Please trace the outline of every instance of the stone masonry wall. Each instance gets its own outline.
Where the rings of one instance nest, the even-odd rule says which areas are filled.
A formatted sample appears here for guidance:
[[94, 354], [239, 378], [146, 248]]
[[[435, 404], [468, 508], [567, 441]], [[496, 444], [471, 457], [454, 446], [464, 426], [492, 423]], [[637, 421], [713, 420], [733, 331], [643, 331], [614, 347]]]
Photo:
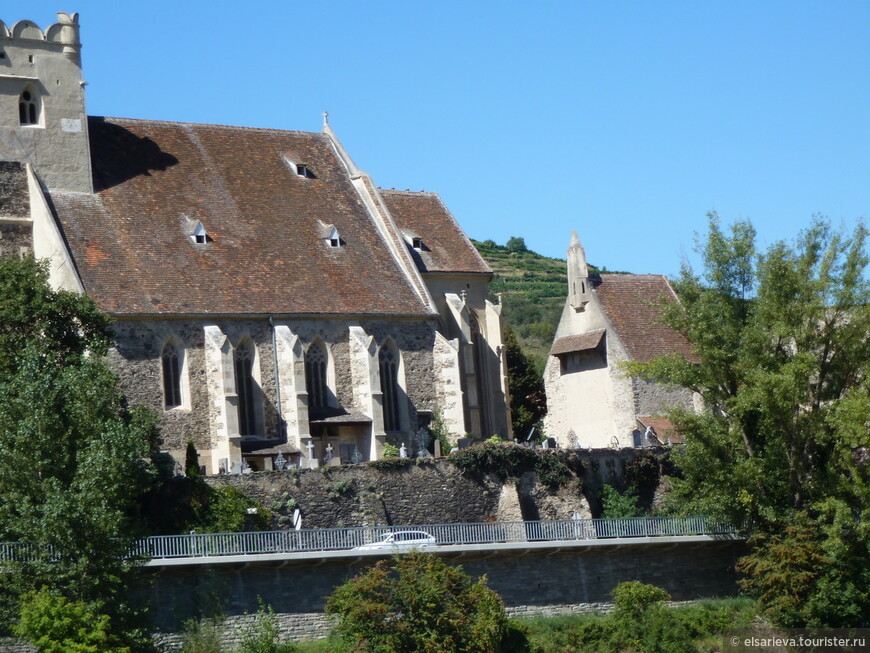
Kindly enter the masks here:
[[[676, 602], [735, 595], [737, 587], [733, 566], [744, 545], [734, 541], [687, 544], [642, 544], [557, 551], [550, 549], [527, 551], [444, 556], [449, 564], [459, 565], [472, 577], [488, 576], [488, 585], [501, 595], [509, 614], [517, 616], [547, 615], [608, 609], [611, 591], [618, 583], [634, 579], [665, 588]], [[323, 614], [326, 599], [337, 586], [373, 565], [375, 558], [351, 558], [248, 565], [226, 565], [205, 569], [181, 569], [171, 566], [155, 573], [148, 586], [154, 607], [153, 623], [166, 650], [177, 650], [177, 634], [187, 619], [217, 614], [227, 616], [228, 641], [232, 641], [262, 601], [274, 609], [285, 640], [324, 637], [331, 624]]]
[[[292, 511], [287, 502], [292, 499], [301, 511], [304, 528], [325, 528], [376, 525], [398, 525], [551, 519], [570, 519], [576, 509], [584, 518], [600, 515], [600, 488], [606, 483], [622, 489], [628, 483], [638, 485], [642, 504], [651, 505], [657, 489], [658, 476], [668, 465], [665, 450], [625, 449], [561, 452], [579, 459], [573, 466], [582, 468], [582, 473], [554, 492], [541, 484], [534, 473], [527, 473], [515, 481], [504, 484], [494, 477], [463, 473], [446, 458], [428, 460], [388, 471], [380, 471], [367, 464], [306, 470], [295, 470], [206, 477], [211, 485], [232, 485], [254, 498], [272, 513], [272, 526], [277, 529], [290, 527]], [[639, 469], [644, 478], [636, 478]]]

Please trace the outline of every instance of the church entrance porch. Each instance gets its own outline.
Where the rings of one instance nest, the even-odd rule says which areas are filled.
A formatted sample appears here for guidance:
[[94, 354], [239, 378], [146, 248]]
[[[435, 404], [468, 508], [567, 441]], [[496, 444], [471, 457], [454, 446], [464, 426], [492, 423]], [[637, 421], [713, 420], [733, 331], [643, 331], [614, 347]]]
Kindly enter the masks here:
[[330, 408], [309, 408], [309, 419], [311, 438], [311, 456], [318, 461], [320, 465], [336, 466], [344, 464], [358, 463], [370, 460], [372, 423], [370, 418], [356, 411], [329, 407]]

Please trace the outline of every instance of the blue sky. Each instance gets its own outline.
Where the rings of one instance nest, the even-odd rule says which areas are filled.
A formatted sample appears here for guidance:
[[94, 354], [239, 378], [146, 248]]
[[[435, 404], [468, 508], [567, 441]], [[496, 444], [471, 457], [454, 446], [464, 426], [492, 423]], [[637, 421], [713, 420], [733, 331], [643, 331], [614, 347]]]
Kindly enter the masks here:
[[438, 191], [470, 237], [503, 242], [516, 235], [541, 254], [563, 257], [572, 228], [577, 230], [591, 263], [619, 270], [676, 274], [683, 256], [692, 255], [695, 233], [705, 229], [707, 211], [718, 210], [723, 220], [752, 219], [764, 244], [793, 237], [817, 212], [848, 228], [870, 214], [870, 46], [870, 3], [853, 1], [715, 2], [333, 2], [116, 1], [3, 0], [0, 17], [8, 25], [25, 18], [47, 28], [58, 10], [80, 12], [88, 110], [93, 115], [200, 122], [318, 131], [323, 109], [352, 157], [380, 186]]

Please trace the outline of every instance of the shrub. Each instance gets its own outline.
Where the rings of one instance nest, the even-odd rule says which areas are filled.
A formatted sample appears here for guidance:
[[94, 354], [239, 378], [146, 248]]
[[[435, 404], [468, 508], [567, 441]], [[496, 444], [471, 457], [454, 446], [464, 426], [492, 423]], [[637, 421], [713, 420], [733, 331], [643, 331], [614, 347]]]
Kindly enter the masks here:
[[209, 618], [201, 621], [192, 619], [185, 622], [185, 626], [182, 635], [182, 653], [221, 653], [224, 627], [222, 618]]
[[609, 484], [605, 484], [601, 491], [602, 509], [601, 518], [626, 518], [642, 516], [644, 513], [643, 509], [638, 505], [638, 499], [636, 491], [631, 487], [623, 493], [621, 493]]
[[385, 443], [383, 451], [383, 458], [394, 458], [399, 456], [399, 449], [395, 445], [390, 443]]
[[523, 650], [524, 633], [510, 627], [500, 597], [486, 586], [484, 578], [475, 582], [458, 568], [449, 566], [436, 556], [430, 554], [412, 553], [389, 560], [378, 561], [375, 566], [339, 587], [327, 601], [326, 612], [340, 618], [336, 630], [340, 637], [359, 650], [410, 651], [480, 653]]
[[192, 478], [200, 476], [200, 468], [198, 454], [194, 441], [190, 440], [187, 443], [185, 458], [185, 475]]
[[295, 645], [287, 643], [280, 643], [280, 633], [277, 619], [271, 606], [265, 605], [261, 602], [254, 622], [245, 628], [242, 633], [241, 644], [238, 653], [292, 653], [298, 649]]
[[114, 645], [110, 634], [110, 619], [108, 615], [98, 613], [83, 602], [71, 601], [63, 597], [52, 595], [45, 589], [29, 592], [22, 597], [20, 619], [15, 628], [15, 634], [35, 645], [44, 653], [95, 653], [99, 652], [122, 653], [129, 653], [129, 648]]
[[570, 471], [565, 464], [560, 452], [556, 451], [539, 452], [513, 443], [497, 442], [485, 442], [451, 454], [449, 460], [462, 471], [496, 475], [503, 483], [510, 479], [518, 479], [524, 472], [537, 472], [540, 482], [550, 487], [556, 487], [566, 484], [571, 477]]

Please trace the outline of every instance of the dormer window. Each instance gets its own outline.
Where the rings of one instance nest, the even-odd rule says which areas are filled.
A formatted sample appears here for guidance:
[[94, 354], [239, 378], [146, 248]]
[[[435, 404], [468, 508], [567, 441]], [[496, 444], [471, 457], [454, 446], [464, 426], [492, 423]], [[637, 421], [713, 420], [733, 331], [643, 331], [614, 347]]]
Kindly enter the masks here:
[[38, 125], [39, 113], [38, 100], [36, 95], [32, 89], [29, 87], [24, 89], [19, 98], [19, 117], [21, 125]]
[[336, 228], [332, 226], [326, 239], [329, 246], [333, 248], [338, 248], [342, 246], [342, 241], [340, 236]]
[[308, 166], [304, 164], [296, 164], [296, 172], [298, 176], [310, 179], [316, 179], [316, 176]]
[[197, 222], [196, 226], [191, 237], [194, 243], [199, 244], [206, 244], [209, 239], [207, 232], [201, 222]]
[[421, 238], [419, 237], [413, 237], [412, 240], [412, 246], [414, 249], [421, 250], [423, 249], [423, 243]]

